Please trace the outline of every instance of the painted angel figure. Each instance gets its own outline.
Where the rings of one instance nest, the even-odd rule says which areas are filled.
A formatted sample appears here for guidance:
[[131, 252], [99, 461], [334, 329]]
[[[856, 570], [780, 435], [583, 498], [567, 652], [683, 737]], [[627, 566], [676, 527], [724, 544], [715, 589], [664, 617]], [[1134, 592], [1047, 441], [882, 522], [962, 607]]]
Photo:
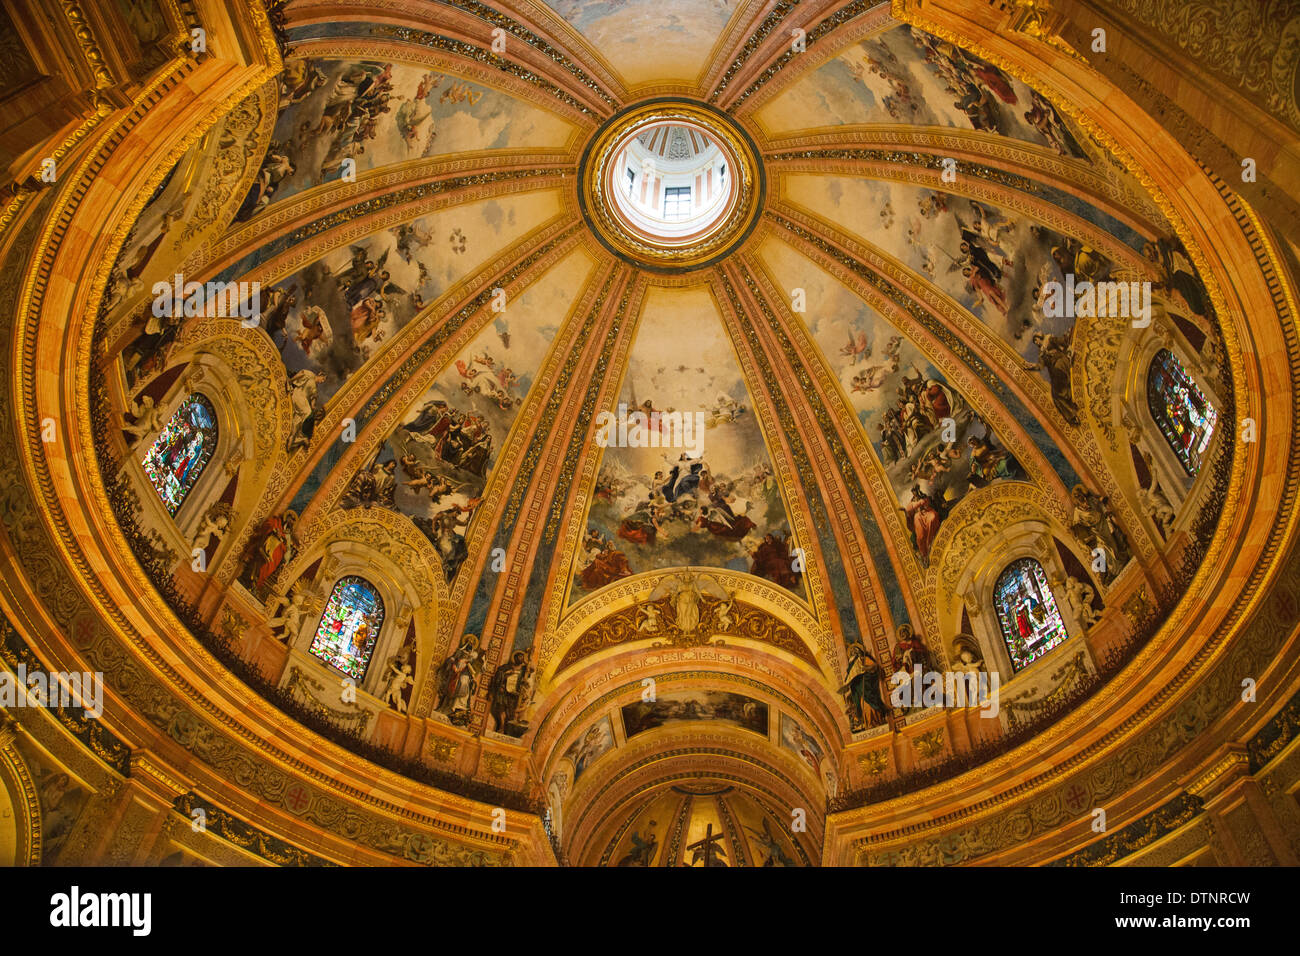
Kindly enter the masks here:
[[630, 836], [631, 846], [630, 851], [620, 859], [618, 866], [641, 867], [648, 867], [654, 859], [658, 849], [657, 837], [653, 829], [656, 821], [651, 821], [649, 830], [644, 837], [639, 833], [634, 831]]
[[762, 866], [767, 867], [786, 867], [796, 865], [794, 860], [786, 854], [775, 834], [767, 817], [762, 817], [762, 830], [746, 825], [744, 829], [753, 836], [756, 842], [768, 856]]
[[859, 329], [856, 334], [850, 329], [847, 344], [841, 348], [840, 353], [851, 359], [850, 365], [856, 365], [860, 359], [871, 357], [872, 351], [865, 331]]
[[318, 306], [310, 306], [303, 310], [299, 320], [300, 330], [295, 340], [304, 353], [310, 357], [315, 353], [318, 354], [327, 350], [333, 342], [333, 329], [325, 312]]
[[851, 391], [856, 393], [861, 392], [871, 392], [883, 386], [891, 372], [890, 367], [883, 365], [875, 365], [867, 368], [863, 371], [854, 375], [851, 384]]

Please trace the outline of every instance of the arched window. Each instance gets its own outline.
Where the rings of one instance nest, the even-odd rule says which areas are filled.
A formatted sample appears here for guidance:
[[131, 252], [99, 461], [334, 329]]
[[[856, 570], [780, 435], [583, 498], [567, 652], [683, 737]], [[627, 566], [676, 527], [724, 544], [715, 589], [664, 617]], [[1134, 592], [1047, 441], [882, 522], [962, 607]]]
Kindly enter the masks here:
[[358, 680], [364, 675], [384, 618], [384, 604], [375, 587], [362, 577], [348, 576], [340, 579], [333, 588], [309, 650], [311, 654], [350, 677]]
[[1064, 641], [1068, 635], [1041, 564], [1029, 557], [1013, 562], [1004, 570], [995, 583], [993, 597], [999, 625], [1011, 659], [1013, 670], [1020, 670]]
[[146, 453], [142, 463], [145, 472], [170, 515], [174, 517], [203, 472], [217, 446], [217, 426], [213, 404], [202, 394], [194, 393], [183, 402]]
[[1148, 372], [1147, 396], [1150, 413], [1189, 476], [1195, 476], [1201, 467], [1203, 454], [1212, 437], [1217, 419], [1217, 413], [1209, 401], [1187, 374], [1179, 360], [1168, 349], [1162, 349], [1154, 356]]

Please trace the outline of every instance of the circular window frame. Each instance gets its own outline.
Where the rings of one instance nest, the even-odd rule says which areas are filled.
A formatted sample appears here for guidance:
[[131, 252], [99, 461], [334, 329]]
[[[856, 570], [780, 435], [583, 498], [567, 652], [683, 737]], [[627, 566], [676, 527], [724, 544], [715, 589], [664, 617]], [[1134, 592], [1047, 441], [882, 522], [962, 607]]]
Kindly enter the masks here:
[[[679, 273], [704, 268], [724, 259], [752, 233], [761, 213], [767, 183], [757, 148], [748, 134], [727, 115], [707, 104], [674, 98], [660, 98], [633, 105], [609, 118], [591, 139], [580, 158], [578, 172], [578, 202], [584, 218], [601, 244], [620, 259], [657, 273]], [[686, 237], [660, 238], [634, 226], [611, 197], [618, 186], [614, 161], [626, 142], [648, 130], [667, 125], [676, 125], [699, 129], [718, 146], [728, 170], [731, 192], [726, 211], [706, 227]]]

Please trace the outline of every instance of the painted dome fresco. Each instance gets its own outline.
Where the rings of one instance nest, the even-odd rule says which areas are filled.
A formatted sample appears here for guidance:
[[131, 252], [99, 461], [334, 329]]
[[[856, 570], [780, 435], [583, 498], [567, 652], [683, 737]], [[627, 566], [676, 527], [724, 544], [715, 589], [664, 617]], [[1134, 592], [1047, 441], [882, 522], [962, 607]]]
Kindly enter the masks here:
[[[103, 716], [87, 731], [61, 711], [19, 715], [3, 751], [38, 779], [67, 774], [59, 800], [74, 837], [122, 785], [150, 773], [157, 837], [135, 848], [45, 836], [45, 860], [597, 866], [779, 866], [1087, 862], [1121, 852], [1088, 824], [1099, 805], [1121, 826], [1190, 834], [1216, 811], [1217, 789], [1270, 772], [1295, 729], [1295, 504], [1292, 159], [1299, 122], [1285, 89], [1215, 126], [1218, 145], [1237, 122], [1265, 138], [1250, 166], [1195, 142], [1159, 103], [1177, 95], [1170, 71], [1123, 72], [1097, 55], [1077, 2], [664, 0], [292, 1], [202, 17], [193, 5], [108, 4], [93, 16], [139, 40], [104, 60], [88, 102], [29, 111], [59, 148], [56, 180], [40, 180], [49, 145], [7, 153], [21, 172], [3, 221], [6, 454], [0, 454], [5, 665], [103, 673]], [[1296, 863], [1294, 800], [1251, 846]], [[193, 835], [183, 823], [197, 807], [227, 827]], [[1226, 104], [1245, 84], [1211, 63]], [[1140, 4], [1115, 2], [1115, 17], [1141, 20]]]

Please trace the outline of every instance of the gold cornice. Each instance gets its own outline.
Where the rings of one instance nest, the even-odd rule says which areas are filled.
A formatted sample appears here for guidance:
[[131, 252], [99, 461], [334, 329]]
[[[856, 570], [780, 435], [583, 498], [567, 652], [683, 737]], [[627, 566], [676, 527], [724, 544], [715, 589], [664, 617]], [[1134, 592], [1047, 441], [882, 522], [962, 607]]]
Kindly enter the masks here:
[[114, 86], [114, 79], [108, 69], [94, 33], [78, 0], [60, 0], [60, 5], [66, 18], [73, 28], [75, 38], [82, 51], [82, 55], [95, 78], [96, 84], [94, 94], [96, 101], [100, 100], [99, 92]]
[[6, 712], [0, 711], [0, 790], [5, 788], [5, 777], [9, 777], [12, 783], [9, 788], [11, 797], [18, 797], [13, 801], [21, 816], [15, 821], [18, 838], [18, 855], [17, 864], [23, 866], [40, 866], [42, 861], [43, 833], [43, 821], [39, 795], [35, 783], [27, 766], [15, 744], [16, 738], [21, 729], [16, 720]]
[[[113, 113], [113, 109], [106, 101], [100, 100], [95, 105], [95, 111], [62, 140], [50, 150], [48, 155], [58, 163], [85, 139], [107, 117]], [[42, 191], [42, 187], [21, 184], [15, 186], [14, 194], [0, 214], [0, 238], [16, 217], [28, 199]]]
[[1186, 789], [1191, 795], [1205, 799], [1209, 799], [1220, 790], [1248, 771], [1250, 756], [1243, 747], [1229, 747], [1214, 758], [1212, 763], [1203, 767], [1198, 775], [1187, 784]]
[[192, 783], [173, 772], [171, 767], [153, 755], [144, 750], [131, 754], [130, 765], [132, 779], [146, 779], [148, 788], [161, 796], [165, 796], [168, 804], [173, 800], [189, 790]]

